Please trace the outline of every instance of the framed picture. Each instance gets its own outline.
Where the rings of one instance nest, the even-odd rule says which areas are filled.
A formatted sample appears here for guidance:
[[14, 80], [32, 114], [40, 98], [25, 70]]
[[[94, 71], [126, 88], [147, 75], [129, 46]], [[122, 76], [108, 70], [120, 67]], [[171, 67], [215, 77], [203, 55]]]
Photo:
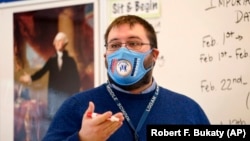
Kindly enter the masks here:
[[[99, 66], [100, 50], [96, 49], [99, 45], [98, 32], [98, 5], [96, 0], [48, 0], [40, 1], [35, 0], [33, 1], [23, 1], [11, 3], [0, 8], [0, 15], [1, 19], [5, 19], [5, 23], [0, 28], [1, 31], [0, 36], [3, 41], [0, 45], [2, 50], [0, 54], [1, 58], [0, 64], [2, 69], [0, 75], [0, 125], [0, 140], [29, 141], [38, 141], [42, 139], [55, 113], [66, 98], [79, 92], [93, 87], [100, 83]], [[58, 66], [58, 57], [62, 55], [62, 65]]]

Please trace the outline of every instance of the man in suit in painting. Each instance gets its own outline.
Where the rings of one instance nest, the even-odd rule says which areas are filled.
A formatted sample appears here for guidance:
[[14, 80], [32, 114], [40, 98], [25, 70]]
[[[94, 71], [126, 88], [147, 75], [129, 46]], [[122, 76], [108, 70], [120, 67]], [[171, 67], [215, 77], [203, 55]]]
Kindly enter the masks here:
[[20, 81], [29, 84], [37, 80], [43, 76], [48, 72], [49, 72], [48, 84], [48, 116], [51, 120], [59, 107], [66, 98], [73, 94], [78, 92], [80, 89], [80, 79], [76, 64], [73, 58], [69, 56], [67, 51], [65, 49], [68, 43], [68, 39], [65, 33], [61, 32], [58, 32], [54, 39], [54, 40], [53, 44], [56, 50], [56, 54], [48, 59], [44, 66], [39, 70], [33, 74], [32, 75], [26, 74], [20, 77]]

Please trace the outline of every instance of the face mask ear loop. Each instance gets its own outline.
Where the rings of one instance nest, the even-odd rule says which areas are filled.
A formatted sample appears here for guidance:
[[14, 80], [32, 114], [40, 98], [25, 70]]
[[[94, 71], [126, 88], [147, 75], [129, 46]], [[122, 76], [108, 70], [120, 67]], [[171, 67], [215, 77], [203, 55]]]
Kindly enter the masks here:
[[153, 69], [153, 68], [155, 64], [156, 63], [152, 63], [152, 65], [147, 69], [145, 69], [147, 72]]
[[[152, 62], [152, 63], [150, 67], [146, 69], [144, 66], [144, 69], [148, 72], [149, 71], [154, 67], [155, 63], [156, 62]], [[145, 56], [149, 54], [152, 52], [152, 49], [150, 49], [150, 50], [146, 52], [144, 57], [147, 57]], [[145, 59], [146, 58], [144, 58], [144, 59]]]

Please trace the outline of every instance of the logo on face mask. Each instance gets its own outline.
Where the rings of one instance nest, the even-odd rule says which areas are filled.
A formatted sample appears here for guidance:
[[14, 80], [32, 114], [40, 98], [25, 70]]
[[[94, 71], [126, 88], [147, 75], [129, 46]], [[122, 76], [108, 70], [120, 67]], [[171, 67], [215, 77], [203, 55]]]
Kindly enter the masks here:
[[128, 48], [122, 47], [120, 49], [113, 53], [107, 56], [108, 68], [108, 73], [109, 75], [113, 80], [114, 81], [120, 85], [124, 85], [125, 86], [134, 84], [144, 77], [143, 76], [149, 71], [153, 68], [151, 67], [147, 69], [144, 68], [143, 62], [146, 56], [147, 55], [152, 51], [150, 50], [145, 53], [140, 53], [133, 51], [126, 49]]
[[130, 74], [132, 70], [132, 66], [130, 62], [126, 60], [122, 60], [118, 61], [118, 62], [116, 66], [116, 70], [118, 74], [122, 76], [126, 76]]

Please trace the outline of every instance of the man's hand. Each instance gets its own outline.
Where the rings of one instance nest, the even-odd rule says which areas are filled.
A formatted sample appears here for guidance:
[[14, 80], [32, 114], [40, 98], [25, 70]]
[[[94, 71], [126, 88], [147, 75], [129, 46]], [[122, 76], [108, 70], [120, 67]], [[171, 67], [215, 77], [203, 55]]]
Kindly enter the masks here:
[[[112, 114], [112, 112], [108, 111], [102, 114], [100, 114], [96, 117], [94, 118], [90, 118], [88, 115], [88, 113], [94, 113], [94, 110], [95, 106], [93, 102], [89, 102], [89, 106], [87, 110], [85, 112], [82, 120], [82, 124], [81, 128], [79, 132], [79, 137], [80, 141], [106, 141], [115, 131], [121, 127], [124, 120], [124, 117], [122, 113], [120, 112], [113, 115]], [[118, 121], [112, 121], [108, 120], [111, 116], [114, 116], [120, 120]]]
[[31, 81], [31, 76], [25, 72], [24, 75], [21, 76], [19, 80], [20, 81], [27, 84], [31, 84], [32, 80]]

